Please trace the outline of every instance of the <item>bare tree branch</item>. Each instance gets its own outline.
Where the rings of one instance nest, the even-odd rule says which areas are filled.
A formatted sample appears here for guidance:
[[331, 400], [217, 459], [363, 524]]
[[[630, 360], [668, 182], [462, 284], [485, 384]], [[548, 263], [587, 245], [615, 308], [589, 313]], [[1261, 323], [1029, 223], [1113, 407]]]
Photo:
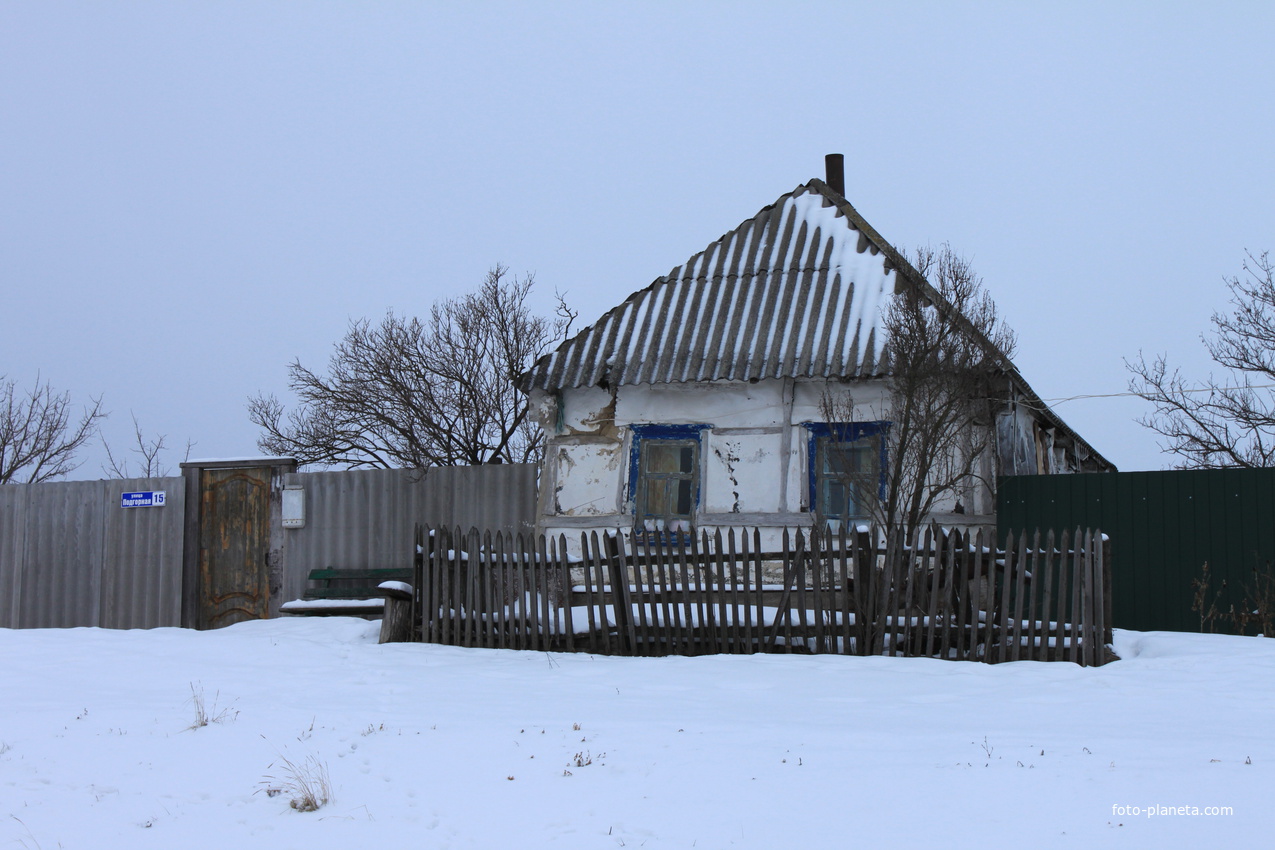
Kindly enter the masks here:
[[102, 397], [92, 399], [79, 418], [74, 420], [69, 393], [57, 393], [37, 375], [33, 389], [27, 393], [17, 392], [15, 381], [7, 381], [0, 375], [0, 483], [36, 483], [51, 480], [68, 474], [80, 466], [75, 457], [81, 447], [97, 432], [100, 421], [108, 415], [102, 408]]
[[1155, 411], [1137, 421], [1166, 438], [1160, 447], [1180, 457], [1182, 467], [1267, 467], [1275, 465], [1275, 396], [1268, 385], [1275, 382], [1275, 269], [1267, 253], [1256, 256], [1249, 252], [1243, 266], [1244, 275], [1226, 279], [1232, 311], [1212, 314], [1213, 335], [1200, 337], [1213, 360], [1225, 370], [1223, 381], [1210, 375], [1201, 386], [1190, 383], [1176, 367], [1171, 372], [1165, 354], [1148, 361], [1142, 353], [1125, 364], [1132, 374], [1129, 389], [1152, 404]]
[[348, 467], [411, 468], [539, 461], [544, 437], [528, 416], [527, 399], [514, 386], [519, 374], [564, 335], [575, 316], [559, 295], [556, 321], [532, 314], [527, 304], [534, 277], [515, 278], [497, 264], [476, 292], [434, 304], [426, 321], [388, 313], [377, 325], [366, 319], [352, 321], [344, 337], [335, 346], [325, 376], [294, 361], [289, 368], [289, 385], [301, 404], [289, 412], [275, 396], [260, 394], [248, 400], [249, 418], [263, 430], [257, 446], [265, 452], [296, 457], [301, 464]]
[[[170, 474], [170, 468], [164, 464], [161, 456], [166, 447], [166, 434], [148, 440], [144, 436], [136, 415], [131, 413], [134, 429], [134, 437], [136, 445], [129, 449], [129, 453], [138, 455], [139, 460], [137, 469], [130, 469], [127, 454], [117, 457], [103, 437], [102, 444], [107, 456], [107, 463], [102, 466], [103, 473], [114, 478], [150, 478], [165, 477]], [[187, 440], [183, 461], [188, 460], [194, 442]]]
[[[895, 295], [884, 316], [885, 356], [889, 390], [884, 409], [867, 412], [868, 418], [887, 417], [885, 496], [872, 503], [873, 519], [886, 527], [908, 531], [922, 523], [941, 500], [961, 497], [985, 481], [981, 468], [993, 450], [996, 382], [1016, 349], [1015, 335], [998, 314], [997, 308], [970, 264], [946, 244], [937, 249], [925, 247], [915, 252], [912, 264], [931, 283], [941, 300], [933, 303], [924, 293], [910, 287]], [[829, 423], [861, 422], [866, 414], [848, 392], [831, 387], [824, 394], [821, 412]], [[868, 493], [877, 490], [875, 481], [865, 481], [860, 487]]]

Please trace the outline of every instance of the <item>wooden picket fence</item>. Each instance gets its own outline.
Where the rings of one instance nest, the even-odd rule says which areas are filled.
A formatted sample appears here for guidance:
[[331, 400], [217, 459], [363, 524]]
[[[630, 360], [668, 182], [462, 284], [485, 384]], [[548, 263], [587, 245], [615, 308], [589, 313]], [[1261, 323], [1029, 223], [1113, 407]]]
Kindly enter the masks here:
[[991, 529], [967, 533], [929, 528], [911, 538], [805, 529], [785, 533], [778, 551], [763, 551], [758, 529], [707, 533], [671, 546], [668, 541], [630, 545], [620, 535], [583, 534], [573, 555], [564, 536], [516, 535], [417, 527], [412, 619], [414, 640], [461, 646], [644, 655], [786, 652], [929, 657], [977, 661], [1066, 660], [1088, 666], [1105, 664], [1110, 636], [1110, 554], [1101, 532], [1086, 530], [1010, 535], [1006, 549], [998, 550]]

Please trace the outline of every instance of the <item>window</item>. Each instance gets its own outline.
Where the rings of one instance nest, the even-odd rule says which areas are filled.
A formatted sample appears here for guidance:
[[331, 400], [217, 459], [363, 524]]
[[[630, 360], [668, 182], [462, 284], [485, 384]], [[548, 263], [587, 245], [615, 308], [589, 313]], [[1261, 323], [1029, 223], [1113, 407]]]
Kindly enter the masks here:
[[806, 423], [810, 433], [810, 500], [812, 511], [833, 530], [838, 529], [842, 522], [870, 518], [877, 501], [885, 496], [885, 433], [888, 423], [875, 422], [871, 423]]
[[699, 467], [700, 431], [704, 426], [633, 426], [634, 438], [630, 490], [635, 512], [635, 530], [640, 539], [686, 542], [682, 536], [692, 531], [695, 512], [698, 504], [700, 479]]
[[654, 523], [654, 528], [677, 531], [689, 529], [693, 517], [697, 482], [697, 441], [647, 440], [642, 444], [642, 471], [639, 485], [638, 516], [646, 523]]

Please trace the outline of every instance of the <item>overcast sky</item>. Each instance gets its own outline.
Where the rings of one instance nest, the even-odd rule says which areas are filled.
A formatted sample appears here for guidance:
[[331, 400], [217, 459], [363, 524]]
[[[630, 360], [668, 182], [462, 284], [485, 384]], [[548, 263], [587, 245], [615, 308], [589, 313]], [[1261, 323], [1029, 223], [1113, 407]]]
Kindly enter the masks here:
[[[589, 322], [795, 186], [822, 175], [824, 153], [845, 153], [847, 197], [887, 240], [900, 247], [948, 242], [973, 261], [1019, 338], [1018, 368], [1045, 399], [1125, 391], [1125, 357], [1163, 352], [1202, 379], [1210, 367], [1198, 338], [1248, 251], [1274, 250], [1275, 3], [1060, 3], [253, 3], [4, 3], [0, 13], [0, 372], [28, 388], [38, 374], [81, 403], [100, 393], [111, 416], [103, 430], [113, 447], [127, 447], [134, 413], [145, 431], [207, 458], [258, 454], [244, 402], [259, 390], [283, 394], [290, 360], [321, 367], [351, 318], [426, 313], [433, 301], [475, 287], [494, 262], [535, 274], [545, 311], [558, 288]], [[1124, 471], [1171, 465], [1136, 418], [1147, 409], [1138, 399], [1114, 398], [1059, 403], [1058, 414]], [[103, 453], [95, 448], [73, 478], [100, 478]]]

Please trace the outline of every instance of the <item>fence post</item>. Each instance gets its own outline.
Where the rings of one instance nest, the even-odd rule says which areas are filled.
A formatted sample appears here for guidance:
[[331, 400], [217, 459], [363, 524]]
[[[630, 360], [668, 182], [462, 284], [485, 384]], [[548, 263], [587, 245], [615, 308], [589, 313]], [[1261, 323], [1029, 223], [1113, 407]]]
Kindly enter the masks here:
[[956, 621], [955, 608], [959, 601], [955, 595], [958, 585], [956, 552], [960, 536], [958, 531], [953, 530], [942, 534], [942, 581], [940, 585], [941, 595], [936, 609], [939, 614], [940, 632], [938, 642], [939, 657], [945, 660], [950, 659]]
[[877, 613], [876, 609], [877, 567], [877, 551], [875, 537], [870, 530], [862, 531], [856, 530], [855, 537], [855, 582], [854, 587], [856, 607], [856, 654], [867, 657], [873, 654], [876, 641]]
[[1082, 553], [1084, 543], [1081, 528], [1077, 526], [1073, 535], [1072, 548], [1072, 569], [1070, 641], [1070, 651], [1068, 655], [1069, 660], [1083, 665], [1083, 658], [1080, 643], [1080, 621], [1083, 616], [1082, 580], [1084, 563]]
[[407, 642], [411, 639], [412, 627], [411, 615], [413, 594], [399, 589], [386, 589], [380, 591], [384, 601], [382, 621], [378, 644]]
[[476, 583], [477, 593], [471, 603], [480, 633], [480, 640], [475, 645], [494, 649], [494, 623], [495, 605], [492, 600], [492, 585], [498, 573], [498, 563], [490, 529], [485, 529], [482, 533], [481, 557], [479, 561]]
[[750, 601], [751, 610], [750, 621], [751, 652], [765, 652], [764, 581], [763, 566], [759, 555], [760, 549], [760, 531], [754, 527], [751, 548], [749, 535], [746, 529], [741, 534], [741, 546], [747, 576], [751, 572], [752, 580], [751, 584], [752, 590]]
[[783, 589], [772, 634], [771, 644], [772, 648], [777, 644], [782, 619], [784, 646], [784, 653], [792, 653], [792, 627], [791, 623], [792, 601], [792, 591], [797, 578], [797, 556], [793, 552], [789, 529], [785, 528], [782, 533]]
[[992, 539], [989, 545], [984, 527], [976, 531], [976, 557], [977, 571], [976, 575], [978, 608], [975, 614], [975, 639], [976, 649], [980, 642], [983, 648], [982, 660], [986, 663], [991, 663], [990, 657], [995, 610], [995, 534], [991, 535]]
[[[604, 533], [602, 540], [605, 550], [617, 629], [622, 646], [621, 654], [635, 655], [637, 650], [626, 567], [619, 557], [619, 548], [616, 541], [618, 534], [614, 537]], [[627, 653], [623, 647], [627, 639]]]
[[714, 540], [710, 541], [706, 531], [701, 534], [701, 546], [706, 572], [709, 576], [709, 587], [715, 589], [714, 598], [710, 598], [709, 605], [715, 619], [715, 648], [718, 653], [732, 652], [728, 629], [726, 581], [724, 571], [721, 567], [722, 558], [720, 530]]
[[1100, 535], [1089, 528], [1086, 532], [1086, 639], [1085, 662], [1088, 667], [1101, 665], [1104, 654], [1102, 607], [1101, 544]]
[[1030, 573], [1031, 579], [1025, 585], [1025, 591], [1028, 595], [1025, 610], [1026, 621], [1025, 638], [1025, 648], [1019, 657], [1029, 660], [1035, 660], [1035, 637], [1038, 631], [1036, 622], [1037, 606], [1037, 587], [1040, 581], [1039, 563], [1041, 544], [1040, 530], [1038, 526], [1033, 533], [1031, 545], [1031, 559], [1024, 562], [1024, 569]]
[[549, 549], [546, 535], [538, 534], [536, 544], [536, 557], [532, 564], [537, 578], [534, 582], [537, 594], [534, 599], [539, 638], [538, 649], [549, 651], [552, 645], [552, 627], [549, 578]]
[[912, 636], [912, 604], [914, 589], [914, 570], [919, 549], [919, 527], [910, 529], [901, 549], [900, 566], [902, 573], [896, 577], [901, 586], [896, 592], [896, 600], [894, 609], [896, 640], [899, 645], [899, 655], [906, 657], [910, 654], [910, 643]]
[[[1108, 539], [1102, 539], [1102, 556], [1101, 567], [1102, 571], [1103, 617], [1103, 646], [1113, 644], [1113, 622], [1112, 607], [1113, 603], [1112, 580], [1112, 541]], [[1101, 535], [1100, 528], [1096, 534]], [[1104, 650], [1104, 660], [1106, 655]]]
[[[1012, 586], [1011, 576], [1015, 565], [1015, 553], [1021, 551], [1021, 547], [1016, 547], [1012, 533], [1007, 541], [1003, 557], [1003, 568], [1000, 573], [1001, 590], [995, 618], [997, 623], [995, 663], [1000, 663], [1009, 660], [1009, 640], [1011, 632], [1011, 602], [1010, 593]], [[993, 532], [990, 539], [993, 550], [989, 573], [995, 573], [996, 551], [995, 553], [996, 537]]]
[[[1027, 572], [1028, 556], [1028, 541], [1026, 529], [1020, 530], [1019, 544], [1017, 548], [1017, 558], [1013, 564], [1014, 598], [1012, 616], [1012, 641], [1009, 660], [1016, 661], [1021, 659], [1022, 630], [1024, 609], [1023, 600], [1025, 589], [1025, 576]], [[1006, 564], [1006, 579], [1008, 584], [1010, 563], [1007, 557]]]
[[1059, 545], [1058, 582], [1057, 600], [1055, 604], [1056, 614], [1054, 654], [1051, 659], [1057, 661], [1067, 658], [1067, 632], [1066, 627], [1069, 619], [1068, 606], [1069, 555], [1073, 554], [1075, 544], [1071, 537], [1070, 529], [1064, 529]]
[[[737, 563], [734, 555], [733, 536], [731, 540], [729, 555], [725, 549], [721, 529], [715, 529], [713, 541], [723, 579], [729, 570], [730, 584], [729, 608], [730, 612], [729, 627], [725, 641], [729, 653], [736, 654], [741, 653], [740, 632], [739, 588], [737, 574]], [[734, 534], [731, 529], [727, 534]]]
[[576, 648], [575, 643], [574, 615], [571, 595], [573, 587], [571, 567], [565, 535], [560, 533], [556, 541], [557, 547], [555, 566], [555, 573], [560, 583], [560, 605], [562, 609], [562, 626], [565, 633], [565, 649], [569, 652], [574, 652]]
[[1101, 630], [1098, 626], [1097, 606], [1100, 601], [1100, 591], [1096, 587], [1099, 579], [1098, 570], [1099, 562], [1094, 549], [1095, 541], [1092, 529], [1085, 529], [1085, 552], [1082, 570], [1085, 582], [1082, 593], [1082, 603], [1084, 618], [1082, 626], [1083, 637], [1082, 652], [1082, 665], [1093, 666], [1097, 663], [1096, 645], [1101, 637]]
[[886, 541], [884, 569], [881, 575], [880, 595], [877, 604], [878, 632], [880, 640], [879, 654], [895, 655], [896, 641], [894, 631], [895, 621], [892, 616], [896, 608], [896, 589], [898, 581], [898, 567], [901, 560], [902, 532], [894, 528], [886, 529]]
[[[794, 541], [795, 574], [796, 598], [798, 617], [796, 636], [801, 642], [802, 648], [809, 649], [809, 625], [807, 621], [807, 600], [806, 587], [808, 583], [809, 543], [800, 527], [796, 533]], [[793, 652], [794, 638], [789, 636], [789, 652]]]
[[477, 607], [477, 583], [483, 562], [481, 537], [476, 527], [472, 527], [465, 537], [468, 556], [462, 589], [464, 595], [461, 616], [464, 646], [473, 647], [481, 646], [480, 622]]
[[433, 544], [432, 535], [427, 536], [427, 526], [416, 523], [414, 528], [412, 556], [413, 572], [412, 585], [413, 589], [410, 614], [411, 630], [409, 641], [425, 641], [422, 616], [423, 610], [422, 601], [425, 593], [424, 582], [425, 578], [426, 546], [426, 539], [431, 553]]
[[[599, 606], [603, 622], [604, 635], [600, 646], [598, 631], [598, 625], [594, 610], [599, 610], [593, 592], [593, 554], [588, 543], [588, 536], [581, 532], [581, 550], [583, 570], [583, 581], [582, 588], [588, 625], [589, 647], [591, 652], [601, 652], [601, 646], [605, 645], [606, 635], [609, 630], [606, 625], [605, 605]], [[572, 604], [573, 592], [568, 571], [568, 605]]]
[[810, 574], [813, 635], [814, 653], [824, 653], [829, 651], [826, 636], [825, 624], [828, 610], [831, 606], [828, 602], [831, 588], [825, 589], [827, 582], [824, 562], [827, 547], [823, 544], [826, 530], [816, 525], [810, 530], [809, 547], [809, 574]]
[[840, 611], [841, 623], [836, 640], [840, 641], [840, 654], [849, 655], [851, 650], [852, 628], [850, 623], [851, 609], [851, 565], [848, 561], [850, 555], [844, 522], [841, 522], [837, 532], [837, 551], [836, 558], [837, 580], [840, 585]]
[[919, 588], [922, 598], [918, 611], [921, 616], [917, 626], [917, 645], [919, 654], [928, 657], [935, 657], [937, 620], [939, 609], [939, 590], [941, 582], [942, 552], [940, 545], [940, 530], [935, 522], [925, 529], [925, 553], [923, 563], [922, 582]]
[[441, 533], [440, 548], [436, 553], [434, 574], [438, 580], [433, 582], [435, 602], [431, 615], [436, 622], [437, 642], [447, 645], [452, 645], [453, 637], [452, 609], [454, 593], [454, 573], [457, 548], [459, 544], [455, 538], [454, 529], [449, 526], [435, 533]]

